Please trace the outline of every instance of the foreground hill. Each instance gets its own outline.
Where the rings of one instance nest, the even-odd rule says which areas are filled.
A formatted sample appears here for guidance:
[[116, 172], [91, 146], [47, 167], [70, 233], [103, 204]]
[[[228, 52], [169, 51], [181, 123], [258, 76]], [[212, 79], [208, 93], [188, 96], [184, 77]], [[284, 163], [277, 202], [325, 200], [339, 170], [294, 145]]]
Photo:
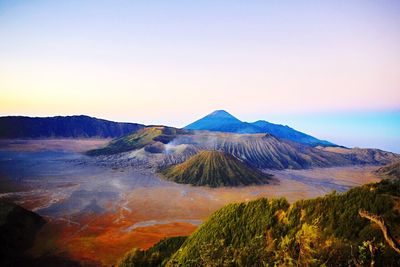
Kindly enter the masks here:
[[194, 185], [215, 187], [222, 186], [235, 186], [248, 185], [265, 184], [271, 181], [270, 176], [250, 167], [231, 155], [220, 151], [202, 151], [182, 163], [163, 170], [161, 172], [167, 179], [179, 183], [190, 184]]
[[[400, 189], [400, 180], [386, 180], [379, 183], [354, 188], [343, 194], [332, 193], [320, 198], [300, 201], [290, 204], [284, 199], [261, 199], [245, 203], [231, 204], [217, 211], [180, 245], [175, 247], [176, 252], [157, 261], [167, 266], [350, 266], [369, 266], [373, 261], [376, 266], [400, 266], [400, 255], [392, 248], [400, 237], [400, 215], [399, 211]], [[395, 243], [388, 244], [379, 225], [362, 216], [366, 214], [375, 215], [391, 232], [386, 237]], [[138, 266], [130, 253], [130, 259], [123, 260], [120, 266]], [[147, 253], [148, 257], [141, 257], [142, 266], [157, 266], [151, 264], [151, 255]], [[146, 255], [142, 252], [136, 251], [135, 254]], [[171, 254], [171, 247], [167, 254]]]
[[224, 110], [218, 110], [186, 126], [185, 129], [198, 130], [202, 130], [237, 133], [246, 133], [250, 134], [255, 133], [269, 133], [279, 138], [296, 142], [312, 146], [334, 146], [334, 144], [327, 141], [321, 140], [296, 130], [287, 126], [276, 124], [261, 120], [257, 121], [253, 123], [243, 122], [233, 116]]
[[112, 138], [119, 137], [138, 130], [144, 127], [144, 125], [133, 123], [122, 123], [104, 120], [81, 115], [82, 116], [68, 116], [64, 117], [60, 116], [52, 117], [32, 117], [14, 116], [0, 117], [0, 138], [81, 138], [99, 137], [102, 138]]
[[34, 245], [35, 238], [46, 222], [41, 216], [31, 211], [25, 209], [15, 204], [7, 202], [0, 201], [0, 266], [5, 267], [16, 267], [20, 266], [41, 267], [51, 267], [56, 266], [61, 267], [65, 266], [72, 267], [77, 267], [81, 266], [79, 263], [67, 258], [66, 255], [49, 255], [47, 254], [36, 257], [34, 257], [29, 253], [29, 249]]
[[5, 202], [0, 202], [0, 266], [15, 266], [14, 264], [19, 261], [25, 251], [33, 245], [36, 234], [45, 223], [44, 219], [38, 215], [14, 204]]
[[395, 178], [400, 179], [400, 161], [398, 162], [384, 166], [380, 168], [376, 171], [377, 173], [385, 176], [391, 178]]

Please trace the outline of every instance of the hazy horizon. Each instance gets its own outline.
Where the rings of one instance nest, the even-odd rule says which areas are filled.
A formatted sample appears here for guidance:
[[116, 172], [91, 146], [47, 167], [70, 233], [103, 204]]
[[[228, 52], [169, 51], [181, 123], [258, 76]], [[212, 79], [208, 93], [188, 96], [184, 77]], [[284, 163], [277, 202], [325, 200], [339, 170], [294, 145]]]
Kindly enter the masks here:
[[[250, 122], [254, 122], [258, 120], [265, 120], [273, 123], [285, 125], [323, 140], [331, 141], [336, 144], [348, 147], [377, 148], [388, 151], [400, 153], [400, 111], [371, 112], [333, 113], [273, 114], [264, 114], [260, 113], [248, 114], [237, 114], [230, 111], [231, 110], [223, 109], [242, 121]], [[114, 121], [123, 122], [140, 123], [146, 125], [164, 125], [181, 128], [209, 114], [212, 110], [199, 115], [186, 112], [182, 119], [176, 118], [164, 120], [148, 121], [133, 117], [127, 118], [110, 118], [98, 116], [91, 114], [57, 114], [37, 117], [60, 116], [83, 115]], [[36, 116], [31, 114], [0, 114], [2, 116]]]

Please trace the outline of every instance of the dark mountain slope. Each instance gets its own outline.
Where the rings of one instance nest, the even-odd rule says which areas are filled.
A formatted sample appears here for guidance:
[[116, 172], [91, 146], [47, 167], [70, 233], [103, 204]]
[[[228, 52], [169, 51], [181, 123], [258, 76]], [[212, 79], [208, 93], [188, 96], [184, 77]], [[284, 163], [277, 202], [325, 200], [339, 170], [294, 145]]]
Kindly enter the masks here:
[[253, 123], [243, 122], [239, 120], [224, 110], [218, 110], [186, 126], [185, 129], [215, 131], [237, 133], [267, 133], [272, 134], [279, 138], [293, 141], [312, 146], [322, 145], [323, 146], [331, 146], [335, 145], [327, 141], [321, 140], [283, 125], [275, 124], [260, 120]]
[[79, 263], [67, 258], [66, 255], [53, 254], [45, 254], [38, 257], [34, 257], [29, 254], [29, 250], [33, 245], [36, 236], [46, 222], [41, 216], [12, 203], [0, 201], [0, 266], [5, 267], [22, 267], [26, 266], [39, 267], [51, 267], [56, 266], [61, 267], [65, 266], [72, 267], [77, 267], [81, 266]]
[[14, 116], [0, 117], [0, 138], [88, 138], [92, 137], [111, 138], [119, 137], [138, 130], [144, 127], [144, 125], [132, 123], [122, 123], [109, 121], [81, 115], [82, 116], [68, 116], [64, 117], [60, 116], [52, 117], [32, 117]]
[[270, 176], [250, 167], [231, 155], [218, 151], [202, 151], [181, 164], [176, 165], [163, 170], [161, 172], [166, 178], [175, 182], [203, 186], [217, 187], [220, 186], [236, 186], [245, 185], [264, 184], [270, 181]]
[[45, 223], [44, 219], [38, 215], [14, 204], [5, 202], [0, 202], [0, 266], [13, 266], [15, 262], [19, 261], [25, 251], [33, 245], [36, 234]]

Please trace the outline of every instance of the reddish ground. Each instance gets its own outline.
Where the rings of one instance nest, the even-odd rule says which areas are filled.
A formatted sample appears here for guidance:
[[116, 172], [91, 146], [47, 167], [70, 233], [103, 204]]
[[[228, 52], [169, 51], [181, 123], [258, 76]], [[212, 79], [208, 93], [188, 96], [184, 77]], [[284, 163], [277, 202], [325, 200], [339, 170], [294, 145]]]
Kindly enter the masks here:
[[182, 235], [190, 235], [196, 228], [194, 224], [178, 222], [137, 228], [129, 232], [120, 231], [119, 225], [114, 225], [115, 216], [108, 214], [93, 220], [86, 226], [83, 229], [77, 225], [72, 224], [68, 225], [65, 221], [60, 221], [50, 222], [42, 229], [37, 238], [36, 246], [30, 251], [34, 255], [41, 255], [49, 252], [58, 255], [63, 255], [78, 261], [86, 265], [110, 266], [115, 263], [128, 251], [132, 248], [138, 248], [147, 249], [163, 238]]
[[[305, 170], [296, 171], [292, 170], [272, 172], [281, 183], [275, 185], [255, 186], [232, 188], [218, 188], [196, 187], [165, 182], [159, 184], [153, 173], [144, 177], [132, 175], [132, 177], [123, 172], [100, 171], [93, 174], [91, 169], [84, 165], [78, 165], [87, 172], [79, 172], [79, 178], [69, 182], [68, 176], [55, 176], [57, 172], [48, 172], [42, 180], [26, 178], [26, 180], [9, 179], [7, 172], [0, 175], [0, 199], [17, 203], [30, 210], [38, 211], [55, 203], [67, 201], [73, 191], [83, 189], [94, 193], [118, 188], [119, 197], [112, 200], [105, 200], [104, 212], [94, 213], [68, 212], [68, 205], [59, 211], [54, 211], [52, 217], [45, 217], [48, 221], [39, 234], [35, 245], [30, 252], [34, 255], [54, 254], [69, 257], [87, 266], [110, 266], [134, 247], [146, 249], [165, 237], [184, 235], [188, 235], [196, 229], [198, 221], [205, 220], [212, 212], [229, 203], [247, 201], [261, 197], [285, 197], [291, 202], [302, 199], [320, 196], [334, 190], [346, 190], [351, 187], [380, 180], [373, 171], [378, 167], [351, 167]], [[104, 145], [110, 140], [100, 139], [96, 140], [90, 139], [79, 140], [66, 139], [62, 140], [16, 140], [0, 141], [0, 151], [33, 151], [48, 150], [80, 152]], [[135, 182], [134, 178], [143, 183], [134, 187], [126, 187], [127, 180]], [[131, 169], [132, 174], [139, 173], [137, 169]], [[100, 197], [92, 196], [97, 201], [101, 201]], [[77, 202], [86, 200], [77, 198]], [[153, 183], [146, 183], [151, 178]], [[43, 168], [48, 168], [45, 163]]]
[[[48, 252], [65, 255], [87, 265], [91, 264], [109, 266], [113, 264], [132, 248], [139, 248], [146, 249], [166, 237], [188, 235], [195, 230], [198, 226], [181, 220], [204, 220], [213, 212], [228, 203], [246, 201], [263, 196], [270, 197], [286, 196], [292, 202], [301, 199], [319, 196], [326, 193], [327, 189], [322, 186], [311, 186], [302, 182], [286, 178], [290, 175], [295, 175], [301, 177], [305, 175], [312, 181], [327, 177], [341, 185], [353, 186], [380, 180], [370, 172], [375, 167], [365, 168], [346, 169], [342, 168], [317, 169], [312, 172], [308, 171], [292, 171], [282, 172], [282, 179], [279, 185], [254, 186], [238, 188], [220, 188], [212, 189], [204, 187], [179, 186], [149, 187], [141, 187], [133, 190], [122, 200], [117, 204], [118, 210], [97, 215], [93, 214], [70, 217], [66, 220], [59, 219], [50, 221], [41, 232], [32, 253], [38, 255]], [[131, 228], [134, 224], [149, 221], [152, 225], [147, 225]]]

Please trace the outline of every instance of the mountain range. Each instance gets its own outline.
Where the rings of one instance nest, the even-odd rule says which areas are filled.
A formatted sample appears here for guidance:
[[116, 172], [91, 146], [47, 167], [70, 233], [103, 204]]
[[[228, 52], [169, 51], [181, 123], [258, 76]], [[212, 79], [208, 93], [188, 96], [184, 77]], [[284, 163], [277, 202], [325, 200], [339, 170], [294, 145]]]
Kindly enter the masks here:
[[296, 130], [288, 126], [278, 124], [274, 124], [263, 120], [259, 120], [252, 123], [241, 121], [224, 110], [216, 110], [208, 115], [184, 127], [184, 129], [195, 130], [203, 130], [225, 132], [248, 134], [261, 133], [268, 133], [282, 139], [296, 142], [312, 146], [337, 146], [334, 144], [324, 140], [320, 140], [314, 137]]
[[186, 132], [185, 130], [164, 126], [149, 126], [151, 127], [146, 127], [133, 132], [111, 141], [106, 147], [95, 149], [87, 152], [87, 154], [92, 156], [101, 155], [111, 155], [143, 148], [144, 147], [151, 152], [153, 151], [156, 152], [158, 147], [162, 147], [163, 145], [168, 143], [174, 139], [178, 134], [182, 134]]
[[115, 122], [81, 115], [79, 116], [67, 116], [45, 117], [5, 116], [7, 117], [0, 117], [0, 138], [82, 138], [116, 138], [138, 130], [144, 127], [144, 125], [133, 123], [125, 123]]
[[356, 148], [352, 149], [335, 147], [314, 147], [278, 138], [270, 134], [244, 134], [186, 130], [163, 126], [144, 127], [138, 131], [111, 141], [107, 146], [86, 152], [92, 156], [107, 156], [102, 159], [114, 166], [118, 162], [124, 162], [124, 164], [142, 164], [151, 166], [157, 169], [181, 163], [203, 150], [212, 150], [225, 152], [244, 162], [248, 165], [260, 169], [304, 169], [318, 167], [329, 167], [359, 164], [376, 164], [381, 165], [390, 163], [400, 160], [400, 156], [394, 153], [382, 151], [378, 149], [364, 149]]
[[[219, 162], [231, 163], [237, 159], [240, 166], [247, 166], [257, 169], [304, 169], [318, 167], [329, 167], [359, 164], [369, 164], [382, 165], [396, 162], [400, 160], [400, 155], [375, 149], [364, 149], [356, 148], [352, 149], [336, 146], [327, 141], [320, 140], [286, 126], [274, 124], [264, 121], [259, 121], [252, 123], [242, 122], [224, 110], [218, 110], [182, 129], [165, 126], [145, 126], [141, 124], [115, 122], [84, 116], [53, 117], [45, 118], [15, 117], [0, 117], [0, 138], [115, 138], [104, 147], [86, 152], [91, 156], [103, 156], [101, 160], [97, 158], [92, 160], [116, 167], [132, 165], [143, 165], [160, 170], [184, 162], [203, 150], [224, 152], [224, 160]], [[196, 164], [202, 164], [202, 157], [198, 157]], [[243, 173], [250, 173], [244, 168], [240, 168]], [[225, 175], [222, 180], [229, 179], [229, 175]], [[258, 178], [251, 181], [257, 184]], [[208, 185], [213, 186], [212, 181]]]
[[[145, 127], [145, 125], [134, 123], [124, 123], [105, 120], [82, 115], [77, 116], [36, 117], [14, 116], [10, 116], [0, 117], [0, 138], [92, 138], [96, 137], [101, 138], [118, 138], [134, 132]], [[288, 140], [311, 146], [337, 146], [330, 142], [318, 139], [314, 137], [296, 130], [290, 127], [261, 120], [251, 123], [241, 121], [224, 110], [216, 110], [210, 114], [184, 127], [184, 129], [191, 130], [202, 130], [245, 134], [264, 133], [268, 133], [284, 140]]]

